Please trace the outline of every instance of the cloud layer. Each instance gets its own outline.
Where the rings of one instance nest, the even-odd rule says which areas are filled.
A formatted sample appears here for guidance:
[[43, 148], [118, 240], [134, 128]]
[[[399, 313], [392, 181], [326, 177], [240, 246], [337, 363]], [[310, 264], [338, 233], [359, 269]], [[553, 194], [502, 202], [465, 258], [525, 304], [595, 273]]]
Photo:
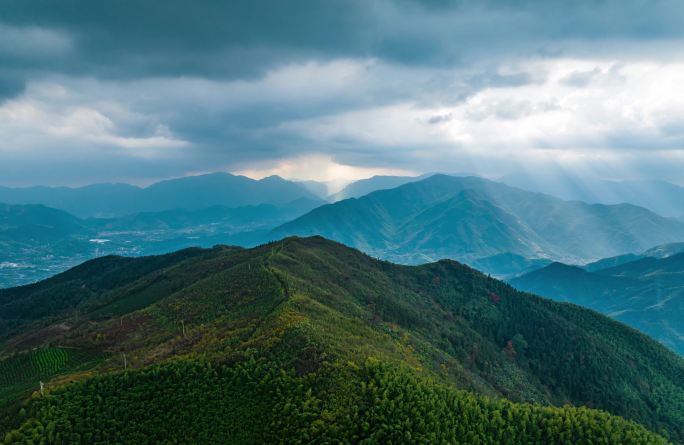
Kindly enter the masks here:
[[603, 177], [657, 177], [677, 181], [684, 166], [684, 101], [677, 92], [684, 80], [683, 5], [675, 1], [520, 1], [302, 1], [166, 2], [164, 8], [151, 2], [130, 0], [94, 4], [83, 0], [2, 2], [0, 18], [0, 176], [2, 184], [73, 184], [114, 180], [146, 182], [159, 178], [213, 170], [248, 171], [254, 174], [279, 171], [294, 177], [324, 179], [311, 172], [327, 171], [330, 179], [376, 172], [466, 171], [496, 176], [518, 171], [557, 167]]

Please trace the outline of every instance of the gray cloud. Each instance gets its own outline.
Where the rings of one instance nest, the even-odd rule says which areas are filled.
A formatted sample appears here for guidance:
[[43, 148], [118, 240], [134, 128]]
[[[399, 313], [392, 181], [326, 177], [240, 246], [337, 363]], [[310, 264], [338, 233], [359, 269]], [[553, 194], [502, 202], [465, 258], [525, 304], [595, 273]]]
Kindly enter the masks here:
[[[423, 1], [301, 0], [278, 2], [264, 0], [204, 1], [168, 0], [162, 5], [142, 0], [92, 3], [84, 0], [25, 0], [3, 2], [2, 27], [12, 29], [15, 36], [26, 35], [21, 41], [29, 45], [33, 42], [48, 48], [52, 45], [73, 44], [73, 52], [62, 56], [60, 64], [52, 58], [42, 65], [43, 70], [74, 74], [87, 74], [113, 78], [175, 76], [181, 75], [229, 78], [256, 76], [282, 63], [312, 59], [322, 60], [343, 57], [360, 58], [373, 57], [404, 64], [451, 66], [482, 58], [572, 51], [571, 41], [680, 39], [683, 34], [684, 5], [674, 0], [658, 0], [647, 5], [637, 0], [614, 1], [585, 0], [576, 2], [550, 1]], [[41, 51], [21, 51], [38, 66], [45, 54]]]
[[[3, 183], [35, 182], [62, 183], [131, 178], [141, 180], [207, 170], [247, 168], [251, 163], [321, 152], [347, 164], [435, 170], [448, 163], [450, 168], [476, 170], [475, 156], [486, 158], [489, 165], [506, 166], [491, 159], [497, 152], [531, 144], [543, 149], [679, 150], [683, 141], [677, 113], [669, 120], [652, 113], [654, 131], [633, 127], [639, 116], [608, 122], [609, 112], [597, 113], [595, 120], [582, 121], [591, 133], [570, 135], [560, 132], [567, 121], [602, 103], [568, 104], [553, 87], [579, 89], [595, 86], [613, 87], [625, 80], [621, 69], [631, 61], [676, 61], [684, 29], [684, 4], [674, 0], [657, 0], [646, 4], [641, 0], [520, 1], [376, 0], [299, 0], [167, 1], [162, 4], [141, 0], [94, 2], [82, 0], [0, 0], [0, 118], [5, 108], [5, 123], [0, 122], [0, 175]], [[605, 66], [581, 66], [556, 79], [548, 72], [553, 66], [527, 64], [531, 61], [606, 58], [620, 62]], [[536, 116], [553, 116], [559, 126], [531, 120]], [[542, 98], [509, 93], [518, 89], [546, 95]], [[463, 152], [477, 145], [492, 151], [488, 154]], [[530, 134], [516, 135], [515, 125], [524, 123]], [[391, 115], [398, 106], [405, 117]], [[612, 128], [590, 129], [601, 124]], [[489, 137], [500, 130], [501, 138]]]

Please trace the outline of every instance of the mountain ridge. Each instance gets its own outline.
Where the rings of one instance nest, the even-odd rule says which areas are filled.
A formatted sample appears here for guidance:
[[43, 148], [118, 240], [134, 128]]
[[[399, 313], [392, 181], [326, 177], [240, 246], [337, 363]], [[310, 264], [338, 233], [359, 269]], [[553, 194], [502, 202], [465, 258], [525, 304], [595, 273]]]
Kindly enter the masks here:
[[631, 261], [609, 265], [596, 269], [592, 267], [588, 269], [556, 263], [510, 280], [510, 283], [519, 289], [537, 293], [557, 300], [571, 302], [602, 312], [628, 324], [648, 334], [680, 354], [684, 356], [684, 332], [680, 323], [684, 316], [684, 252], [662, 258], [650, 257], [637, 257]]
[[404, 184], [417, 181], [429, 176], [429, 174], [414, 176], [389, 176], [377, 175], [370, 178], [362, 179], [353, 182], [341, 190], [329, 196], [329, 201], [334, 202], [351, 198], [359, 198], [375, 191], [380, 190], [395, 188]]
[[[301, 376], [316, 375], [336, 363], [352, 363], [360, 367], [371, 356], [390, 367], [401, 366], [420, 379], [426, 377], [487, 396], [505, 397], [514, 401], [561, 405], [570, 403], [602, 409], [637, 421], [680, 442], [682, 437], [680, 403], [684, 400], [684, 361], [641, 333], [593, 312], [571, 305], [557, 303], [517, 291], [451, 259], [420, 266], [402, 266], [378, 260], [340, 244], [319, 237], [291, 238], [249, 249], [218, 247], [211, 249], [191, 249], [165, 256], [131, 259], [112, 257], [95, 260], [38, 284], [0, 291], [0, 315], [6, 328], [0, 335], [5, 354], [49, 344], [113, 353], [100, 367], [111, 371], [121, 369], [123, 352], [132, 371], [177, 358], [213, 357], [232, 364], [251, 350], [268, 351]], [[43, 308], [36, 298], [62, 305], [45, 312], [27, 312], [27, 308]], [[57, 402], [78, 392], [55, 392], [54, 410], [67, 409]], [[68, 300], [53, 299], [55, 293], [73, 296]], [[654, 398], [659, 394], [670, 394], [666, 399]], [[638, 382], [650, 381], [648, 390]]]
[[40, 204], [66, 211], [80, 217], [114, 217], [137, 213], [178, 209], [197, 210], [216, 205], [231, 207], [265, 204], [282, 205], [300, 198], [322, 201], [302, 185], [276, 176], [272, 176], [257, 180], [243, 176], [222, 172], [191, 176], [164, 180], [142, 187], [119, 183], [97, 184], [75, 188], [65, 187], [38, 187], [16, 188], [0, 187], [0, 202], [11, 204]]
[[[271, 234], [272, 239], [293, 235], [309, 236], [319, 234], [364, 250], [376, 256], [407, 263], [418, 262], [419, 255], [434, 258], [446, 256], [474, 264], [480, 259], [494, 255], [508, 253], [531, 259], [537, 258], [582, 263], [618, 254], [644, 250], [658, 244], [679, 241], [684, 237], [684, 225], [672, 219], [661, 217], [646, 209], [627, 204], [610, 206], [561, 200], [547, 195], [525, 191], [477, 177], [454, 177], [443, 175], [435, 175], [426, 179], [403, 185], [394, 189], [377, 191], [360, 198], [353, 198], [322, 206], [273, 230]], [[454, 197], [466, 189], [478, 190], [493, 207], [478, 216], [476, 212], [464, 219], [457, 214], [450, 218], [446, 215], [432, 224], [441, 224], [442, 228], [434, 233], [435, 241], [453, 236], [453, 227], [471, 227], [468, 233], [473, 234], [475, 229], [499, 220], [505, 215], [506, 224], [502, 224], [498, 231], [516, 229], [505, 240], [512, 249], [503, 249], [483, 235], [468, 242], [480, 243], [481, 248], [474, 250], [457, 244], [457, 240], [447, 249], [440, 250], [434, 247], [422, 249], [420, 240], [405, 240], [416, 233], [434, 229], [430, 224], [414, 225], [411, 233], [401, 233], [401, 227], [420, 214]]]
[[647, 208], [666, 217], [684, 217], [684, 189], [679, 185], [660, 180], [605, 180], [593, 178], [585, 178], [569, 174], [565, 172], [560, 172], [549, 176], [531, 174], [523, 175], [509, 175], [499, 178], [501, 182], [527, 190], [547, 193], [568, 200], [577, 200], [590, 203], [612, 204], [627, 203]]

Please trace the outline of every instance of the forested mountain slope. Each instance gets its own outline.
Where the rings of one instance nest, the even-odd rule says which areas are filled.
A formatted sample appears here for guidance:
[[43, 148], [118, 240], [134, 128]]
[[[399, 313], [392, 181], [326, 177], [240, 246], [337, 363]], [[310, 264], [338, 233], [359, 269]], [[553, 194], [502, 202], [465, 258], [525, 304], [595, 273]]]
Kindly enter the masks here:
[[588, 271], [575, 266], [569, 266], [557, 263], [514, 279], [510, 281], [515, 287], [562, 301], [572, 302], [604, 313], [636, 328], [658, 340], [680, 354], [684, 356], [684, 252], [663, 258], [645, 257], [622, 263], [616, 262], [617, 266], [607, 267], [612, 261], [602, 261], [603, 267], [595, 270], [596, 265]]
[[[453, 441], [454, 436], [464, 443], [645, 443], [660, 443], [660, 439], [634, 424], [591, 409], [543, 408], [537, 405], [584, 405], [624, 417], [680, 443], [684, 437], [684, 361], [647, 337], [589, 310], [527, 295], [451, 260], [409, 268], [379, 261], [337, 243], [316, 238], [293, 238], [247, 250], [234, 248], [193, 249], [158, 257], [129, 259], [112, 257], [95, 260], [36, 285], [0, 291], [0, 321], [7, 326], [0, 334], [7, 366], [19, 359], [11, 354], [44, 345], [103, 354], [109, 357], [89, 371], [93, 378], [65, 367], [47, 383], [48, 396], [38, 396], [17, 416], [9, 400], [4, 423], [8, 441], [34, 437], [76, 437], [83, 443], [149, 441], [168, 431], [169, 414], [179, 432], [179, 443], [210, 442], [222, 434], [235, 443], [258, 443], [280, 437], [290, 442], [330, 441], [380, 443]], [[536, 404], [514, 405], [488, 397]], [[74, 378], [80, 382], [61, 386]], [[33, 309], [48, 304], [49, 310]], [[85, 419], [75, 423], [63, 419]]]
[[584, 262], [631, 252], [639, 252], [658, 244], [684, 240], [684, 223], [659, 216], [646, 209], [630, 205], [591, 205], [575, 201], [565, 201], [546, 195], [528, 192], [481, 178], [435, 175], [426, 179], [388, 190], [381, 190], [357, 199], [349, 199], [320, 207], [274, 230], [270, 236], [275, 239], [290, 235], [321, 235], [360, 249], [375, 256], [404, 263], [419, 263], [432, 259], [448, 257], [471, 264], [487, 264], [486, 258], [503, 254], [514, 254], [528, 259], [542, 258], [568, 262]]

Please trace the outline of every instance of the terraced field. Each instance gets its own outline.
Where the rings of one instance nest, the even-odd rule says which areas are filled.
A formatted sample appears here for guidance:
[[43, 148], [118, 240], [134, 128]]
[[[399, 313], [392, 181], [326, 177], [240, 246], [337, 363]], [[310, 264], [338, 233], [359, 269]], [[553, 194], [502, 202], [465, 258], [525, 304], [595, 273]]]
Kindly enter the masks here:
[[0, 402], [16, 399], [21, 394], [40, 389], [40, 382], [46, 382], [50, 379], [60, 375], [86, 370], [94, 366], [105, 358], [104, 354], [90, 352], [68, 348], [45, 347], [14, 355], [0, 361]]

